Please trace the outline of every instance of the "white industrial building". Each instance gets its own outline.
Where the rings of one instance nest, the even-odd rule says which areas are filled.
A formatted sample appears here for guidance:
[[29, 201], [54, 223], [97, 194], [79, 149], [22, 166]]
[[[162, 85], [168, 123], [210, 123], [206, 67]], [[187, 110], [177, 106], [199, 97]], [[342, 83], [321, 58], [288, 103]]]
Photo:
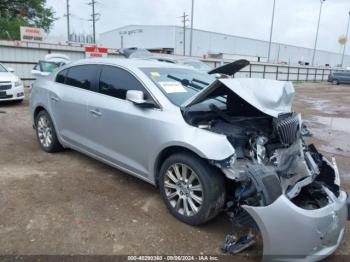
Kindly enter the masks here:
[[[182, 27], [178, 26], [164, 26], [158, 25], [154, 26], [146, 25], [129, 25], [100, 34], [99, 42], [105, 47], [118, 48], [136, 47], [148, 49], [153, 51], [180, 55], [184, 55], [184, 31]], [[257, 61], [266, 62], [269, 42], [260, 40], [194, 29], [192, 54], [193, 56], [204, 57], [210, 56], [221, 57], [229, 59], [245, 58], [251, 61]], [[277, 63], [298, 64], [300, 61], [304, 63], [311, 63], [313, 50], [309, 48], [295, 46], [277, 43], [273, 43], [271, 49], [271, 61]], [[338, 66], [341, 62], [341, 54], [325, 51], [317, 50], [315, 57], [315, 65], [320, 66], [328, 65], [333, 66]], [[190, 39], [190, 29], [187, 27], [185, 38], [185, 55], [189, 55]], [[344, 60], [344, 66], [350, 66], [350, 56], [346, 56]]]

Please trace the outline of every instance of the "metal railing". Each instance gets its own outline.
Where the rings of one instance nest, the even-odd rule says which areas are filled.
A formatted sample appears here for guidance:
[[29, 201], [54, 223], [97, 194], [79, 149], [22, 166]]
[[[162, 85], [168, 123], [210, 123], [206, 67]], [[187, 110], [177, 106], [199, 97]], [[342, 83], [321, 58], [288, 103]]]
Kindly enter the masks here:
[[331, 69], [327, 68], [319, 68], [304, 66], [294, 66], [282, 65], [270, 64], [256, 63], [252, 63], [246, 67], [236, 74], [236, 77], [262, 78], [273, 79], [283, 81], [323, 81], [328, 79], [328, 75], [331, 73]]
[[[85, 57], [84, 56], [84, 48], [77, 46], [57, 45], [44, 43], [40, 45], [33, 43], [24, 43], [16, 41], [0, 41], [0, 63], [4, 63], [5, 66], [12, 67], [15, 69], [17, 75], [28, 85], [35, 79], [31, 74], [31, 71], [36, 62], [50, 52], [57, 52], [72, 56], [73, 60]], [[305, 66], [293, 66], [287, 65], [251, 62], [251, 64], [236, 74], [236, 77], [263, 78], [285, 81], [323, 81], [327, 79], [332, 70], [329, 68], [324, 67], [324, 68]], [[220, 66], [224, 64], [232, 62], [234, 60], [209, 58], [204, 59], [195, 56], [194, 59], [198, 59], [214, 67]], [[111, 50], [109, 56], [114, 57], [118, 57], [116, 50]], [[334, 69], [334, 71], [341, 71], [338, 69]], [[168, 57], [172, 55], [164, 55]], [[181, 56], [173, 56], [176, 57], [183, 57]]]

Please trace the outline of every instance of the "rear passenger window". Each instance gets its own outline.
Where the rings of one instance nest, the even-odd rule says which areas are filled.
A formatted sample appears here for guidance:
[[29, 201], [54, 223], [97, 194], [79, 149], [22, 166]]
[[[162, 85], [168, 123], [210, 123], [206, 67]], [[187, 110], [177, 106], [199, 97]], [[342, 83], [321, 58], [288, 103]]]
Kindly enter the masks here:
[[57, 74], [56, 78], [56, 82], [64, 84], [65, 82], [66, 77], [68, 70], [66, 69], [64, 70], [63, 70]]
[[126, 99], [126, 92], [129, 90], [136, 90], [143, 91], [145, 95], [145, 99], [147, 99], [147, 92], [143, 86], [133, 75], [126, 71], [122, 69], [116, 67], [108, 66], [104, 66], [101, 73], [99, 83], [99, 92], [103, 94], [107, 95], [121, 99]]
[[75, 66], [68, 69], [68, 75], [67, 73], [65, 84], [88, 90], [92, 89], [93, 82], [97, 71], [97, 66], [93, 65], [84, 65], [80, 66]]

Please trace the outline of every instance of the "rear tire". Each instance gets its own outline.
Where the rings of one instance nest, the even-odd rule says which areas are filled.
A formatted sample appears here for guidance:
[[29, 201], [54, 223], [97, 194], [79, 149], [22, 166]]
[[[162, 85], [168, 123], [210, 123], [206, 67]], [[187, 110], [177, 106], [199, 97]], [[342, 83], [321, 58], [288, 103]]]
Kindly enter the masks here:
[[332, 80], [332, 84], [335, 85], [339, 85], [339, 81], [337, 79], [333, 79], [335, 80]]
[[179, 153], [171, 156], [165, 160], [160, 170], [159, 185], [162, 198], [171, 214], [184, 223], [191, 225], [201, 225], [214, 218], [224, 206], [226, 197], [224, 176], [216, 169], [204, 160], [192, 154], [186, 153]]
[[44, 110], [41, 110], [36, 117], [35, 122], [35, 127], [38, 141], [41, 148], [45, 151], [49, 153], [53, 153], [61, 151], [63, 148], [58, 139], [57, 136], [52, 120], [48, 113]]

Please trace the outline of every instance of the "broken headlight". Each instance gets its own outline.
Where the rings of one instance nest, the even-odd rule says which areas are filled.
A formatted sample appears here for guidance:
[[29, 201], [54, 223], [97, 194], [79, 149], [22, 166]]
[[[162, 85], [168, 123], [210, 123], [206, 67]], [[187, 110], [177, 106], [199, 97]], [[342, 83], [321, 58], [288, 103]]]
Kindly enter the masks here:
[[236, 154], [233, 154], [233, 155], [228, 158], [227, 158], [223, 160], [218, 161], [214, 161], [214, 163], [213, 164], [218, 167], [222, 169], [233, 168], [234, 168], [234, 166], [236, 162], [237, 158]]

